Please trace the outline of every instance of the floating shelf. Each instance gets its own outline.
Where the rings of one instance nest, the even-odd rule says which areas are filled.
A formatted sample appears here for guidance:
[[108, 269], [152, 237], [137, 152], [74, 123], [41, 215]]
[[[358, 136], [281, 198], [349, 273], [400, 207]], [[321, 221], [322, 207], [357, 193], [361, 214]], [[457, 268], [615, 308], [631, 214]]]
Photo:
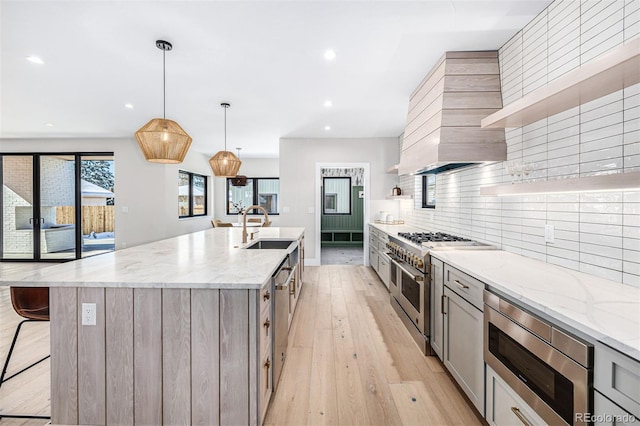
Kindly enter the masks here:
[[529, 194], [558, 193], [585, 192], [624, 191], [640, 190], [640, 172], [629, 172], [623, 173], [612, 174], [549, 180], [524, 183], [509, 183], [490, 186], [480, 188], [480, 195], [487, 196], [511, 196]]
[[398, 174], [399, 166], [397, 163], [386, 170], [386, 173], [389, 174]]
[[400, 195], [396, 196], [386, 196], [385, 198], [389, 200], [400, 200], [411, 199], [414, 197], [411, 195]]
[[553, 81], [545, 86], [538, 89], [481, 120], [481, 128], [495, 128], [522, 127], [548, 117], [617, 91], [640, 82], [640, 38], [631, 40]]

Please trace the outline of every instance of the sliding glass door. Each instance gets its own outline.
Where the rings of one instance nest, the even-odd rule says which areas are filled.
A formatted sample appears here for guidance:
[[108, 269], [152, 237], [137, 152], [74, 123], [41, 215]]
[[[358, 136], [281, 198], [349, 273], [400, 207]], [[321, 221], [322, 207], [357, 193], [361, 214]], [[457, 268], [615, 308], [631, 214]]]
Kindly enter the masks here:
[[[0, 260], [13, 261], [25, 260], [38, 261], [64, 261], [114, 250], [113, 191], [113, 153], [97, 154], [61, 153], [57, 154], [0, 154], [0, 185], [2, 221], [0, 228], [1, 245]], [[102, 239], [99, 244], [94, 243], [99, 235]], [[104, 188], [99, 185], [111, 184], [110, 188]]]

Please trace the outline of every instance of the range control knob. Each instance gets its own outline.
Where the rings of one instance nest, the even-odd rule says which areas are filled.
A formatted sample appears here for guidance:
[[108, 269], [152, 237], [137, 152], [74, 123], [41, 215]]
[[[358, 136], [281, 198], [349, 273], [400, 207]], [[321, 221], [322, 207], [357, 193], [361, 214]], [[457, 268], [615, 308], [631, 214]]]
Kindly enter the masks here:
[[416, 265], [418, 269], [422, 269], [424, 265], [423, 259], [418, 258], [417, 261], [417, 265]]

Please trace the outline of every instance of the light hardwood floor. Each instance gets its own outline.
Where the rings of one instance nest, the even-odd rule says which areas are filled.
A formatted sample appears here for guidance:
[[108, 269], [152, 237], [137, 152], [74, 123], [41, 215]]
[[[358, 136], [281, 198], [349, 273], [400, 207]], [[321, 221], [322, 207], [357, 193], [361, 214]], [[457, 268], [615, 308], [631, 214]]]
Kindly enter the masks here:
[[272, 400], [265, 421], [267, 425], [337, 424], [342, 425], [471, 425], [483, 424], [436, 357], [424, 357], [389, 304], [389, 293], [370, 267], [359, 266], [328, 265], [306, 268], [305, 285], [290, 332], [289, 351], [278, 389]]
[[[305, 284], [292, 325], [288, 356], [277, 393], [273, 397], [265, 421], [266, 425], [334, 424], [341, 425], [479, 425], [481, 421], [436, 358], [423, 356], [389, 304], [389, 294], [372, 270], [363, 266], [328, 265], [305, 268]], [[50, 400], [49, 381], [49, 360], [8, 382], [0, 389], [0, 410], [7, 412], [23, 411], [48, 413]], [[20, 338], [21, 348], [15, 352], [16, 362], [10, 367], [14, 371], [41, 354], [47, 354], [49, 347], [49, 323], [28, 324]], [[0, 362], [3, 363], [14, 331], [19, 319], [11, 307], [8, 288], [0, 286]], [[42, 420], [1, 419], [0, 426], [40, 426], [48, 423]]]

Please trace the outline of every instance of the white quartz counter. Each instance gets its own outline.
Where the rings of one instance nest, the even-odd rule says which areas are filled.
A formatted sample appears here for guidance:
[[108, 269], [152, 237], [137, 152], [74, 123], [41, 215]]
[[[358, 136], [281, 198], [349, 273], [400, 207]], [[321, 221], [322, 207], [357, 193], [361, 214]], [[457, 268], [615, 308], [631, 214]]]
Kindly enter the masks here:
[[[215, 228], [87, 258], [30, 271], [3, 269], [0, 278], [0, 285], [67, 287], [118, 287], [141, 288], [200, 288], [223, 289], [259, 289], [268, 280], [287, 254], [285, 250], [266, 249], [262, 250], [243, 250], [241, 228]], [[269, 227], [259, 229], [255, 239], [297, 239], [303, 235], [304, 228], [287, 228]]]
[[640, 288], [619, 283], [504, 251], [493, 251], [453, 250], [451, 251], [432, 251], [431, 255], [460, 270], [479, 279], [490, 287], [503, 293], [514, 300], [565, 324], [574, 329], [606, 344], [640, 361]]
[[395, 224], [397, 225], [374, 223], [373, 221], [368, 224], [390, 235], [395, 236], [400, 232], [424, 232], [426, 230], [404, 224]]

